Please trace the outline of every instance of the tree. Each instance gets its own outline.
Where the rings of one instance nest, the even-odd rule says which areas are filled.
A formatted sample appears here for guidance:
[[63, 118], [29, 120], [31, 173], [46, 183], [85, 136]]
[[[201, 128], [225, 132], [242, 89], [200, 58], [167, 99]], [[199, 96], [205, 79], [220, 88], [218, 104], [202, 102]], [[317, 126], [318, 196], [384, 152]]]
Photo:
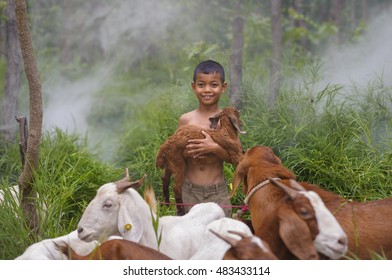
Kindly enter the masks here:
[[368, 3], [368, 1], [366, 0], [361, 0], [360, 7], [361, 5], [361, 18], [363, 21], [367, 21], [369, 16]]
[[236, 4], [236, 16], [233, 21], [233, 37], [232, 50], [230, 60], [230, 79], [231, 83], [230, 90], [230, 96], [231, 104], [235, 107], [239, 109], [241, 108], [241, 99], [242, 77], [242, 58], [243, 54], [244, 34], [244, 21], [242, 13], [243, 0], [238, 0]]
[[3, 129], [2, 131], [4, 139], [10, 141], [14, 141], [16, 134], [16, 126], [15, 117], [18, 111], [18, 96], [20, 85], [20, 46], [18, 37], [15, 10], [15, 0], [8, 0], [5, 13], [7, 18], [6, 25], [6, 50], [7, 64], [4, 94], [2, 106], [2, 110], [1, 121]]
[[[304, 6], [303, 1], [304, 0], [294, 0], [293, 3], [293, 7], [297, 14], [301, 16], [300, 17], [294, 20], [294, 23], [295, 27], [300, 28], [304, 30], [307, 30], [307, 25], [304, 19], [305, 16], [303, 6]], [[302, 36], [300, 39], [300, 42], [299, 42], [303, 49], [310, 50], [310, 46], [308, 38], [306, 36]]]
[[42, 98], [40, 78], [34, 53], [31, 36], [27, 22], [26, 4], [24, 0], [16, 0], [16, 15], [18, 31], [24, 65], [25, 73], [28, 81], [30, 101], [29, 99], [29, 115], [30, 119], [29, 123], [27, 145], [27, 149], [25, 157], [25, 163], [21, 174], [19, 178], [19, 185], [22, 196], [22, 207], [27, 223], [32, 230], [37, 231], [39, 227], [38, 215], [35, 205], [36, 192], [33, 189], [33, 180], [34, 172], [37, 168], [39, 159], [39, 150], [42, 131], [42, 121], [43, 115]]
[[339, 0], [332, 0], [331, 14], [331, 18], [333, 22], [334, 22], [338, 29], [338, 32], [335, 38], [336, 43], [340, 44], [343, 40], [343, 17], [342, 13], [345, 3], [345, 1]]
[[281, 25], [280, 21], [281, 9], [281, 0], [271, 0], [271, 20], [272, 42], [272, 51], [270, 65], [270, 77], [269, 98], [268, 102], [270, 106], [274, 105], [276, 100], [278, 97], [280, 89], [281, 71], [281, 53], [282, 45], [281, 47], [282, 36]]

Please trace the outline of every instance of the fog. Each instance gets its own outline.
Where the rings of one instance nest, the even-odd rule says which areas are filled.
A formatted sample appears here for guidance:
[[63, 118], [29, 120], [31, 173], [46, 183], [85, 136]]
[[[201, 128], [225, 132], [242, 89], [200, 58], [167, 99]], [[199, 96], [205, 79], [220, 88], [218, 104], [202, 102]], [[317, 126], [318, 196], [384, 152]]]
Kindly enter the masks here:
[[382, 80], [386, 86], [392, 86], [392, 17], [390, 16], [392, 11], [392, 5], [389, 9], [385, 10], [380, 14], [373, 16], [363, 35], [358, 42], [337, 47], [332, 44], [328, 47], [323, 56], [325, 76], [323, 80], [324, 85], [327, 84], [352, 85], [365, 86], [369, 83], [375, 80]]
[[[88, 68], [76, 79], [68, 79], [59, 71], [53, 70], [50, 75], [42, 75], [43, 92], [47, 97], [44, 104], [44, 130], [50, 130], [55, 127], [66, 131], [86, 134], [88, 130], [87, 116], [90, 112], [95, 93], [113, 81], [113, 69], [125, 60], [129, 64], [139, 59], [152, 44], [164, 40], [167, 26], [175, 19], [175, 5], [169, 5], [167, 0], [163, 1], [120, 1], [116, 0], [95, 6], [92, 1], [87, 1], [85, 5], [71, 12], [69, 18], [60, 17], [64, 22], [58, 24], [67, 28], [69, 44], [82, 46], [92, 41], [97, 42], [102, 54], [101, 61], [97, 62], [93, 68]], [[34, 23], [39, 25], [40, 21]], [[38, 37], [33, 40], [40, 40]]]
[[[91, 111], [96, 92], [113, 82], [112, 71], [120, 64], [125, 62], [130, 65], [145, 54], [149, 47], [165, 40], [170, 27], [175, 26], [177, 32], [188, 34], [196, 40], [200, 39], [197, 30], [192, 29], [192, 25], [187, 19], [187, 14], [193, 11], [192, 3], [188, 5], [186, 11], [180, 0], [147, 1], [145, 0], [129, 1], [114, 0], [94, 5], [94, 1], [86, 1], [84, 5], [73, 9], [68, 16], [60, 15], [58, 25], [69, 33], [70, 45], [81, 47], [92, 41], [96, 42], [103, 54], [101, 61], [96, 63], [94, 68], [79, 72], [77, 79], [64, 76], [60, 70], [53, 70], [49, 76], [47, 72], [41, 76], [44, 95], [44, 130], [50, 130], [56, 127], [69, 132], [75, 132], [83, 135], [87, 134], [93, 145], [104, 141], [101, 137], [103, 132], [91, 131], [87, 119]], [[392, 86], [392, 27], [392, 7], [382, 13], [372, 17], [365, 32], [359, 41], [339, 47], [332, 45], [328, 46], [322, 56], [323, 66], [323, 77], [320, 83], [320, 87], [330, 84], [337, 84], [347, 86], [354, 84], [364, 86], [376, 79], [382, 79], [385, 85]], [[50, 42], [47, 38], [33, 37], [37, 46], [43, 46], [41, 41]], [[38, 52], [38, 60], [48, 60], [45, 54]], [[38, 20], [32, 24], [37, 28], [45, 28], [40, 26], [43, 23]], [[36, 7], [32, 4], [32, 14]], [[182, 42], [172, 42], [180, 46]]]

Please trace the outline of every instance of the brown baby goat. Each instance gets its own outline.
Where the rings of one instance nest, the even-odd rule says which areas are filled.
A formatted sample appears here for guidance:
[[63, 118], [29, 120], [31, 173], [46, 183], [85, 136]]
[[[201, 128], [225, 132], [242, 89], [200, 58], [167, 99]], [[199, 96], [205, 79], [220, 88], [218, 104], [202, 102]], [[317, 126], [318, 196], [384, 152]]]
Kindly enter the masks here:
[[[184, 208], [182, 204], [182, 188], [184, 183], [185, 177], [186, 159], [190, 157], [186, 148], [189, 139], [200, 139], [205, 138], [200, 127], [193, 125], [186, 125], [178, 128], [173, 135], [168, 138], [161, 146], [157, 154], [156, 164], [159, 168], [163, 169], [162, 184], [164, 198], [166, 203], [169, 203], [169, 188], [171, 175], [174, 179], [174, 188], [175, 199], [177, 206], [177, 215], [184, 215]], [[243, 154], [243, 150], [237, 133], [245, 133], [241, 128], [241, 124], [239, 111], [232, 107], [227, 107], [210, 119], [211, 123], [211, 129], [203, 131], [208, 133], [214, 141], [227, 151], [230, 156], [230, 162], [236, 166]], [[219, 121], [220, 121], [220, 128], [216, 129]], [[208, 160], [208, 157], [204, 159], [202, 160]]]

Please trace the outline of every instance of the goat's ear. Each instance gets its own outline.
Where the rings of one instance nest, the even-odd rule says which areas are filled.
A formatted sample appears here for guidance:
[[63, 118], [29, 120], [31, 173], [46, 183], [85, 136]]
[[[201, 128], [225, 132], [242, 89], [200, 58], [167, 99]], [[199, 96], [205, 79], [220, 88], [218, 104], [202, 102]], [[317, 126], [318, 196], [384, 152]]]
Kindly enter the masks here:
[[271, 183], [282, 190], [283, 190], [293, 201], [298, 194], [298, 191], [287, 186], [281, 182], [273, 178], [269, 178], [270, 183]]
[[293, 188], [297, 189], [299, 191], [306, 191], [306, 189], [295, 180], [294, 179], [290, 179], [289, 182], [290, 182], [290, 186]]
[[229, 236], [225, 236], [211, 229], [209, 229], [211, 232], [219, 238], [226, 242], [230, 245], [234, 247], [238, 242], [238, 240]]
[[[243, 158], [244, 159], [240, 161], [235, 170], [232, 186], [234, 187], [230, 193], [229, 198], [233, 197], [235, 194], [242, 180], [244, 179], [248, 172], [249, 166], [249, 162], [248, 160]], [[246, 195], [247, 190], [244, 189], [244, 185], [243, 187], [243, 191]]]
[[289, 209], [287, 204], [285, 204], [280, 207], [278, 211], [279, 227], [279, 234], [289, 251], [297, 257], [302, 260], [306, 260], [319, 259], [318, 253], [314, 246], [310, 231], [306, 223], [296, 215], [292, 209]]
[[240, 121], [237, 117], [230, 115], [229, 118], [231, 122], [236, 129], [240, 134], [244, 134], [247, 132], [242, 130], [241, 122]]
[[219, 121], [219, 116], [215, 115], [217, 116], [210, 117], [209, 120], [211, 124], [210, 123], [210, 128], [212, 129], [216, 129], [218, 125]]
[[131, 201], [127, 201], [126, 196], [125, 196], [121, 203], [119, 211], [118, 222], [118, 229], [121, 235], [124, 239], [129, 240], [136, 242], [139, 242], [144, 230], [142, 221], [138, 213], [134, 208]]

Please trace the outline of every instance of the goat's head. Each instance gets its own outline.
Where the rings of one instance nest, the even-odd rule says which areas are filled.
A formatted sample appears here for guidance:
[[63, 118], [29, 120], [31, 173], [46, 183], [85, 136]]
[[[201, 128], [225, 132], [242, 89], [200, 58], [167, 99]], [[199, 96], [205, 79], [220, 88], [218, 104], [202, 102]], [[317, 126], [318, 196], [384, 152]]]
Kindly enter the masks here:
[[318, 252], [332, 259], [340, 259], [347, 251], [347, 236], [336, 219], [326, 206], [318, 194], [312, 191], [307, 191], [298, 183], [294, 180], [290, 180], [290, 184], [291, 188], [272, 178], [269, 178], [271, 183], [285, 191], [288, 196], [284, 198], [292, 203], [283, 203], [278, 211], [279, 223], [279, 233], [287, 248], [295, 255], [301, 259], [307, 259], [318, 258]]
[[211, 232], [221, 239], [228, 243], [232, 247], [225, 253], [225, 259], [248, 260], [256, 260], [277, 259], [275, 255], [271, 251], [270, 247], [267, 243], [262, 241], [259, 237], [252, 235], [248, 236], [241, 232], [235, 231], [228, 231], [228, 233], [234, 234], [239, 236], [240, 238], [239, 240], [229, 236], [224, 236], [210, 229]]
[[[133, 214], [124, 212], [132, 212], [126, 207], [132, 207], [124, 201], [127, 196], [124, 194], [127, 189], [132, 188], [136, 189], [141, 186], [146, 176], [145, 174], [140, 180], [132, 182], [131, 183], [127, 169], [125, 178], [114, 183], [109, 183], [104, 185], [99, 188], [96, 195], [86, 208], [79, 222], [77, 231], [79, 238], [87, 242], [94, 240], [103, 240], [112, 235], [128, 236], [130, 240], [135, 239], [140, 239], [141, 232], [142, 228], [140, 220], [137, 216], [129, 216]], [[127, 217], [127, 221], [122, 221], [123, 217]]]
[[242, 181], [242, 192], [246, 195], [250, 192], [252, 188], [270, 177], [289, 178], [295, 178], [295, 175], [289, 170], [283, 166], [281, 160], [276, 156], [271, 148], [266, 146], [258, 145], [249, 149], [245, 152], [235, 170], [233, 180], [233, 189], [230, 194], [230, 197], [233, 197]]
[[240, 119], [240, 114], [239, 110], [233, 107], [226, 107], [220, 112], [214, 115], [214, 116], [208, 119], [211, 121], [210, 128], [215, 129], [217, 128], [219, 121], [222, 117], [227, 117], [230, 121], [234, 128], [241, 134], [245, 134], [246, 132], [242, 130], [242, 123]]

